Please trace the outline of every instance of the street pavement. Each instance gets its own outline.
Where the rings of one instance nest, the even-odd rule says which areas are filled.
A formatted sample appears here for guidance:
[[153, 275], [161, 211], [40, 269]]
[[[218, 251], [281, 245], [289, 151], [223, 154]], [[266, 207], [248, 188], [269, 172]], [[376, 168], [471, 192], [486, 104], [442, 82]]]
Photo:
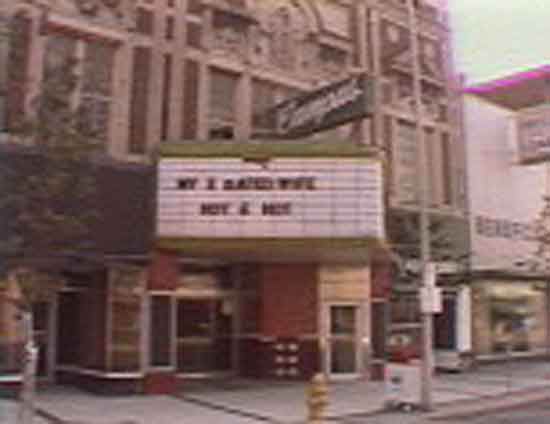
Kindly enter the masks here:
[[503, 411], [487, 411], [482, 414], [477, 414], [473, 416], [439, 419], [435, 421], [429, 414], [413, 413], [390, 413], [380, 414], [370, 417], [365, 417], [340, 421], [341, 424], [437, 424], [438, 422], [446, 424], [546, 424], [550, 423], [550, 405], [547, 400], [541, 402], [524, 404], [513, 409], [507, 409]]
[[[36, 399], [40, 416], [34, 424], [58, 423], [65, 424], [223, 424], [241, 423], [245, 424], [262, 422], [292, 424], [303, 423], [307, 414], [306, 407], [307, 384], [295, 382], [259, 381], [235, 379], [209, 383], [194, 383], [190, 381], [183, 385], [182, 393], [176, 396], [97, 396], [70, 387], [58, 386], [41, 391]], [[329, 385], [329, 405], [326, 412], [327, 420], [349, 424], [418, 424], [426, 422], [457, 420], [471, 420], [484, 413], [519, 408], [525, 404], [550, 399], [550, 362], [524, 361], [490, 365], [482, 365], [477, 370], [460, 374], [440, 374], [435, 377], [433, 386], [434, 412], [383, 412], [386, 401], [400, 395], [395, 388], [380, 382], [364, 381], [346, 381], [334, 382]], [[0, 401], [0, 423], [15, 423], [16, 403], [8, 401]], [[420, 391], [418, 381], [414, 387]]]
[[[530, 404], [514, 410], [508, 410], [504, 412], [488, 414], [482, 417], [472, 418], [467, 420], [469, 424], [546, 424], [550, 423], [550, 405], [546, 402], [539, 402], [541, 403]], [[456, 420], [449, 421], [449, 424], [458, 424], [465, 423], [466, 419], [462, 420]]]
[[[15, 424], [18, 410], [18, 404], [12, 401], [0, 399], [0, 424]], [[38, 415], [34, 420], [33, 424], [50, 424], [50, 421], [43, 418]]]

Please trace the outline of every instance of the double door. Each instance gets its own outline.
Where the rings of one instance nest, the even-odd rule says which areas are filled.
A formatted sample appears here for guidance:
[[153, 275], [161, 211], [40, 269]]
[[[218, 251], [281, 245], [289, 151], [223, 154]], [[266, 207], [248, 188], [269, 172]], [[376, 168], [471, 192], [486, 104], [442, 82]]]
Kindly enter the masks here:
[[233, 367], [233, 312], [230, 298], [214, 298], [178, 298], [177, 303], [177, 366], [178, 372], [184, 374], [208, 375], [231, 372]]

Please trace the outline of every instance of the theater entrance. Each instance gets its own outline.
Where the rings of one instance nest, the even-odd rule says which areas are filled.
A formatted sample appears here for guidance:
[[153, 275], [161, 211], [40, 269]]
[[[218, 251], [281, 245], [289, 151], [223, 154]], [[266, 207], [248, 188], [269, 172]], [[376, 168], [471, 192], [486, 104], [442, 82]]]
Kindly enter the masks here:
[[345, 304], [335, 303], [327, 306], [326, 312], [328, 320], [328, 354], [326, 367], [328, 374], [331, 378], [353, 378], [358, 376], [360, 371], [360, 361], [361, 355], [359, 339], [360, 331], [360, 309], [358, 304]]
[[234, 322], [233, 300], [228, 294], [219, 296], [202, 298], [178, 298], [176, 302], [177, 318], [177, 370], [179, 374], [190, 376], [212, 376], [230, 374], [234, 371], [234, 362], [233, 358], [234, 346], [233, 330]]

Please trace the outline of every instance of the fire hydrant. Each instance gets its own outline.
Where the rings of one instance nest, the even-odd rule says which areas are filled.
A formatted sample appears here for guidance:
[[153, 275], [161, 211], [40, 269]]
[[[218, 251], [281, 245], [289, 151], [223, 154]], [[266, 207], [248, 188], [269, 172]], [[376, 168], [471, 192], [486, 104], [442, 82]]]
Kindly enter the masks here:
[[328, 388], [325, 376], [319, 373], [313, 377], [309, 386], [307, 396], [308, 418], [308, 424], [322, 424], [325, 410], [328, 403]]

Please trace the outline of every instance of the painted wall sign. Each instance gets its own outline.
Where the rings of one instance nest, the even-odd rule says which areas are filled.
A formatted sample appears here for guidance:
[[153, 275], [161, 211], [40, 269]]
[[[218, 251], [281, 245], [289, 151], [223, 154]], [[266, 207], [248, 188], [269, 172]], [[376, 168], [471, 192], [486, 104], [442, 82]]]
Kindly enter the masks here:
[[275, 116], [276, 132], [282, 136], [289, 137], [305, 136], [323, 130], [335, 127], [359, 118], [365, 117], [372, 113], [373, 97], [373, 81], [365, 74], [360, 74], [308, 93], [302, 96], [287, 100], [277, 105], [266, 114]]
[[159, 163], [157, 237], [203, 237], [252, 238], [263, 237], [278, 238], [337, 237], [383, 237], [383, 215], [381, 166], [379, 162], [362, 158], [338, 158], [314, 159], [284, 158], [274, 159], [265, 164], [244, 161], [238, 158], [162, 158]]
[[474, 226], [476, 234], [489, 238], [498, 238], [516, 240], [532, 241], [536, 240], [536, 226], [532, 223], [525, 223], [503, 219], [493, 218], [480, 215], [475, 215]]

